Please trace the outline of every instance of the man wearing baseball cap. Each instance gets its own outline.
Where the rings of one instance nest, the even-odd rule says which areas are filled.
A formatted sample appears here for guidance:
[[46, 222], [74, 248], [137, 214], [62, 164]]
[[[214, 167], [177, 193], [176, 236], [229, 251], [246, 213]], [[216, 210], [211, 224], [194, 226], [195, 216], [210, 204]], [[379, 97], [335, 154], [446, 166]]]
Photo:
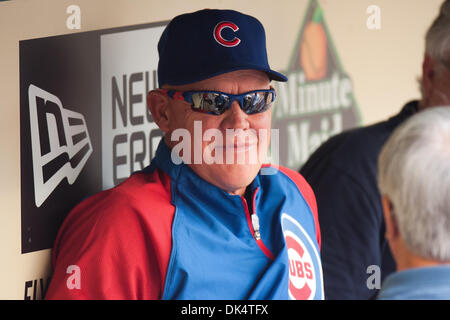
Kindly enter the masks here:
[[[114, 188], [102, 192], [82, 202], [69, 214], [59, 232], [53, 252], [54, 273], [46, 297], [52, 299], [320, 299], [324, 298], [320, 257], [320, 233], [314, 194], [301, 175], [286, 168], [262, 164], [270, 142], [271, 106], [276, 94], [270, 84], [270, 80], [287, 81], [287, 77], [270, 69], [267, 59], [264, 28], [256, 18], [231, 10], [207, 10], [176, 16], [164, 30], [158, 45], [159, 57], [158, 74], [159, 88], [148, 93], [147, 103], [155, 122], [165, 134], [150, 165]], [[80, 278], [76, 286], [67, 270], [70, 266], [78, 268]]]

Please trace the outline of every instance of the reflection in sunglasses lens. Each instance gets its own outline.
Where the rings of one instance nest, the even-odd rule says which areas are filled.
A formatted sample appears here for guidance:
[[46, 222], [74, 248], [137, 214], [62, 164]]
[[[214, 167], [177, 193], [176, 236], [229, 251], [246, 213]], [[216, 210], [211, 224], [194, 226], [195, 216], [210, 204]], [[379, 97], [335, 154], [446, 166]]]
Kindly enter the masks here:
[[[219, 115], [225, 112], [229, 106], [231, 98], [227, 95], [222, 93], [204, 92], [197, 92], [192, 94], [192, 108], [199, 111], [212, 114]], [[252, 114], [263, 112], [267, 110], [272, 102], [273, 98], [273, 92], [253, 92], [242, 97], [241, 106], [245, 113]]]

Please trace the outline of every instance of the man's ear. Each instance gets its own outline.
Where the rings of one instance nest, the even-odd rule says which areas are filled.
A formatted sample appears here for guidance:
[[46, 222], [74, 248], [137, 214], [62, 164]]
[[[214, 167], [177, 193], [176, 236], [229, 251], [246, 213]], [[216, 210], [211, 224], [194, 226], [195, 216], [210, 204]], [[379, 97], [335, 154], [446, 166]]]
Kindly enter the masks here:
[[147, 95], [147, 106], [155, 122], [161, 130], [166, 134], [169, 130], [169, 115], [168, 117], [169, 99], [164, 94], [155, 90], [151, 90]]
[[386, 229], [385, 236], [387, 239], [391, 241], [396, 239], [400, 236], [396, 220], [394, 214], [393, 206], [392, 203], [389, 198], [385, 195], [383, 195], [382, 198], [382, 204]]
[[434, 61], [432, 57], [427, 54], [426, 53], [422, 66], [422, 88], [424, 97], [424, 100], [427, 100], [429, 96], [432, 89], [435, 73], [435, 66], [436, 62]]

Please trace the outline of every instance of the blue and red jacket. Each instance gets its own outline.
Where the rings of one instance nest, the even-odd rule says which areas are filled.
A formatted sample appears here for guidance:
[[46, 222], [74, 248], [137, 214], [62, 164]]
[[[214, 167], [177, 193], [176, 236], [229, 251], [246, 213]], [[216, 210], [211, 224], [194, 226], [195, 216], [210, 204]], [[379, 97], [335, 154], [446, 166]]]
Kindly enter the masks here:
[[249, 187], [251, 197], [232, 195], [203, 180], [185, 164], [176, 165], [172, 162], [169, 148], [162, 140], [149, 167], [133, 175], [117, 187], [99, 193], [85, 200], [71, 211], [59, 231], [52, 254], [53, 276], [46, 295], [47, 299], [324, 299], [320, 248], [320, 235], [315, 197], [311, 189], [299, 173], [282, 167], [273, 175], [258, 174]]

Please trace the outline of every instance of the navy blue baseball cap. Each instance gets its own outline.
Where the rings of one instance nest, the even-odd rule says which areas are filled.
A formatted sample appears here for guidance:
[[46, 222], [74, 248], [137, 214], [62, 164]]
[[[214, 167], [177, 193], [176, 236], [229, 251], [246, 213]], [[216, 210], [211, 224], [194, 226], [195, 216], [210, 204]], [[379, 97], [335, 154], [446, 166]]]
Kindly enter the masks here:
[[245, 69], [251, 69], [263, 71], [269, 76], [270, 80], [287, 81], [287, 77], [271, 69], [268, 63], [265, 32], [261, 23], [254, 17], [231, 10], [219, 10], [206, 9], [181, 15], [176, 17], [167, 25], [158, 43], [159, 58], [158, 73], [159, 86], [168, 85], [181, 85], [196, 82], [229, 72]]

